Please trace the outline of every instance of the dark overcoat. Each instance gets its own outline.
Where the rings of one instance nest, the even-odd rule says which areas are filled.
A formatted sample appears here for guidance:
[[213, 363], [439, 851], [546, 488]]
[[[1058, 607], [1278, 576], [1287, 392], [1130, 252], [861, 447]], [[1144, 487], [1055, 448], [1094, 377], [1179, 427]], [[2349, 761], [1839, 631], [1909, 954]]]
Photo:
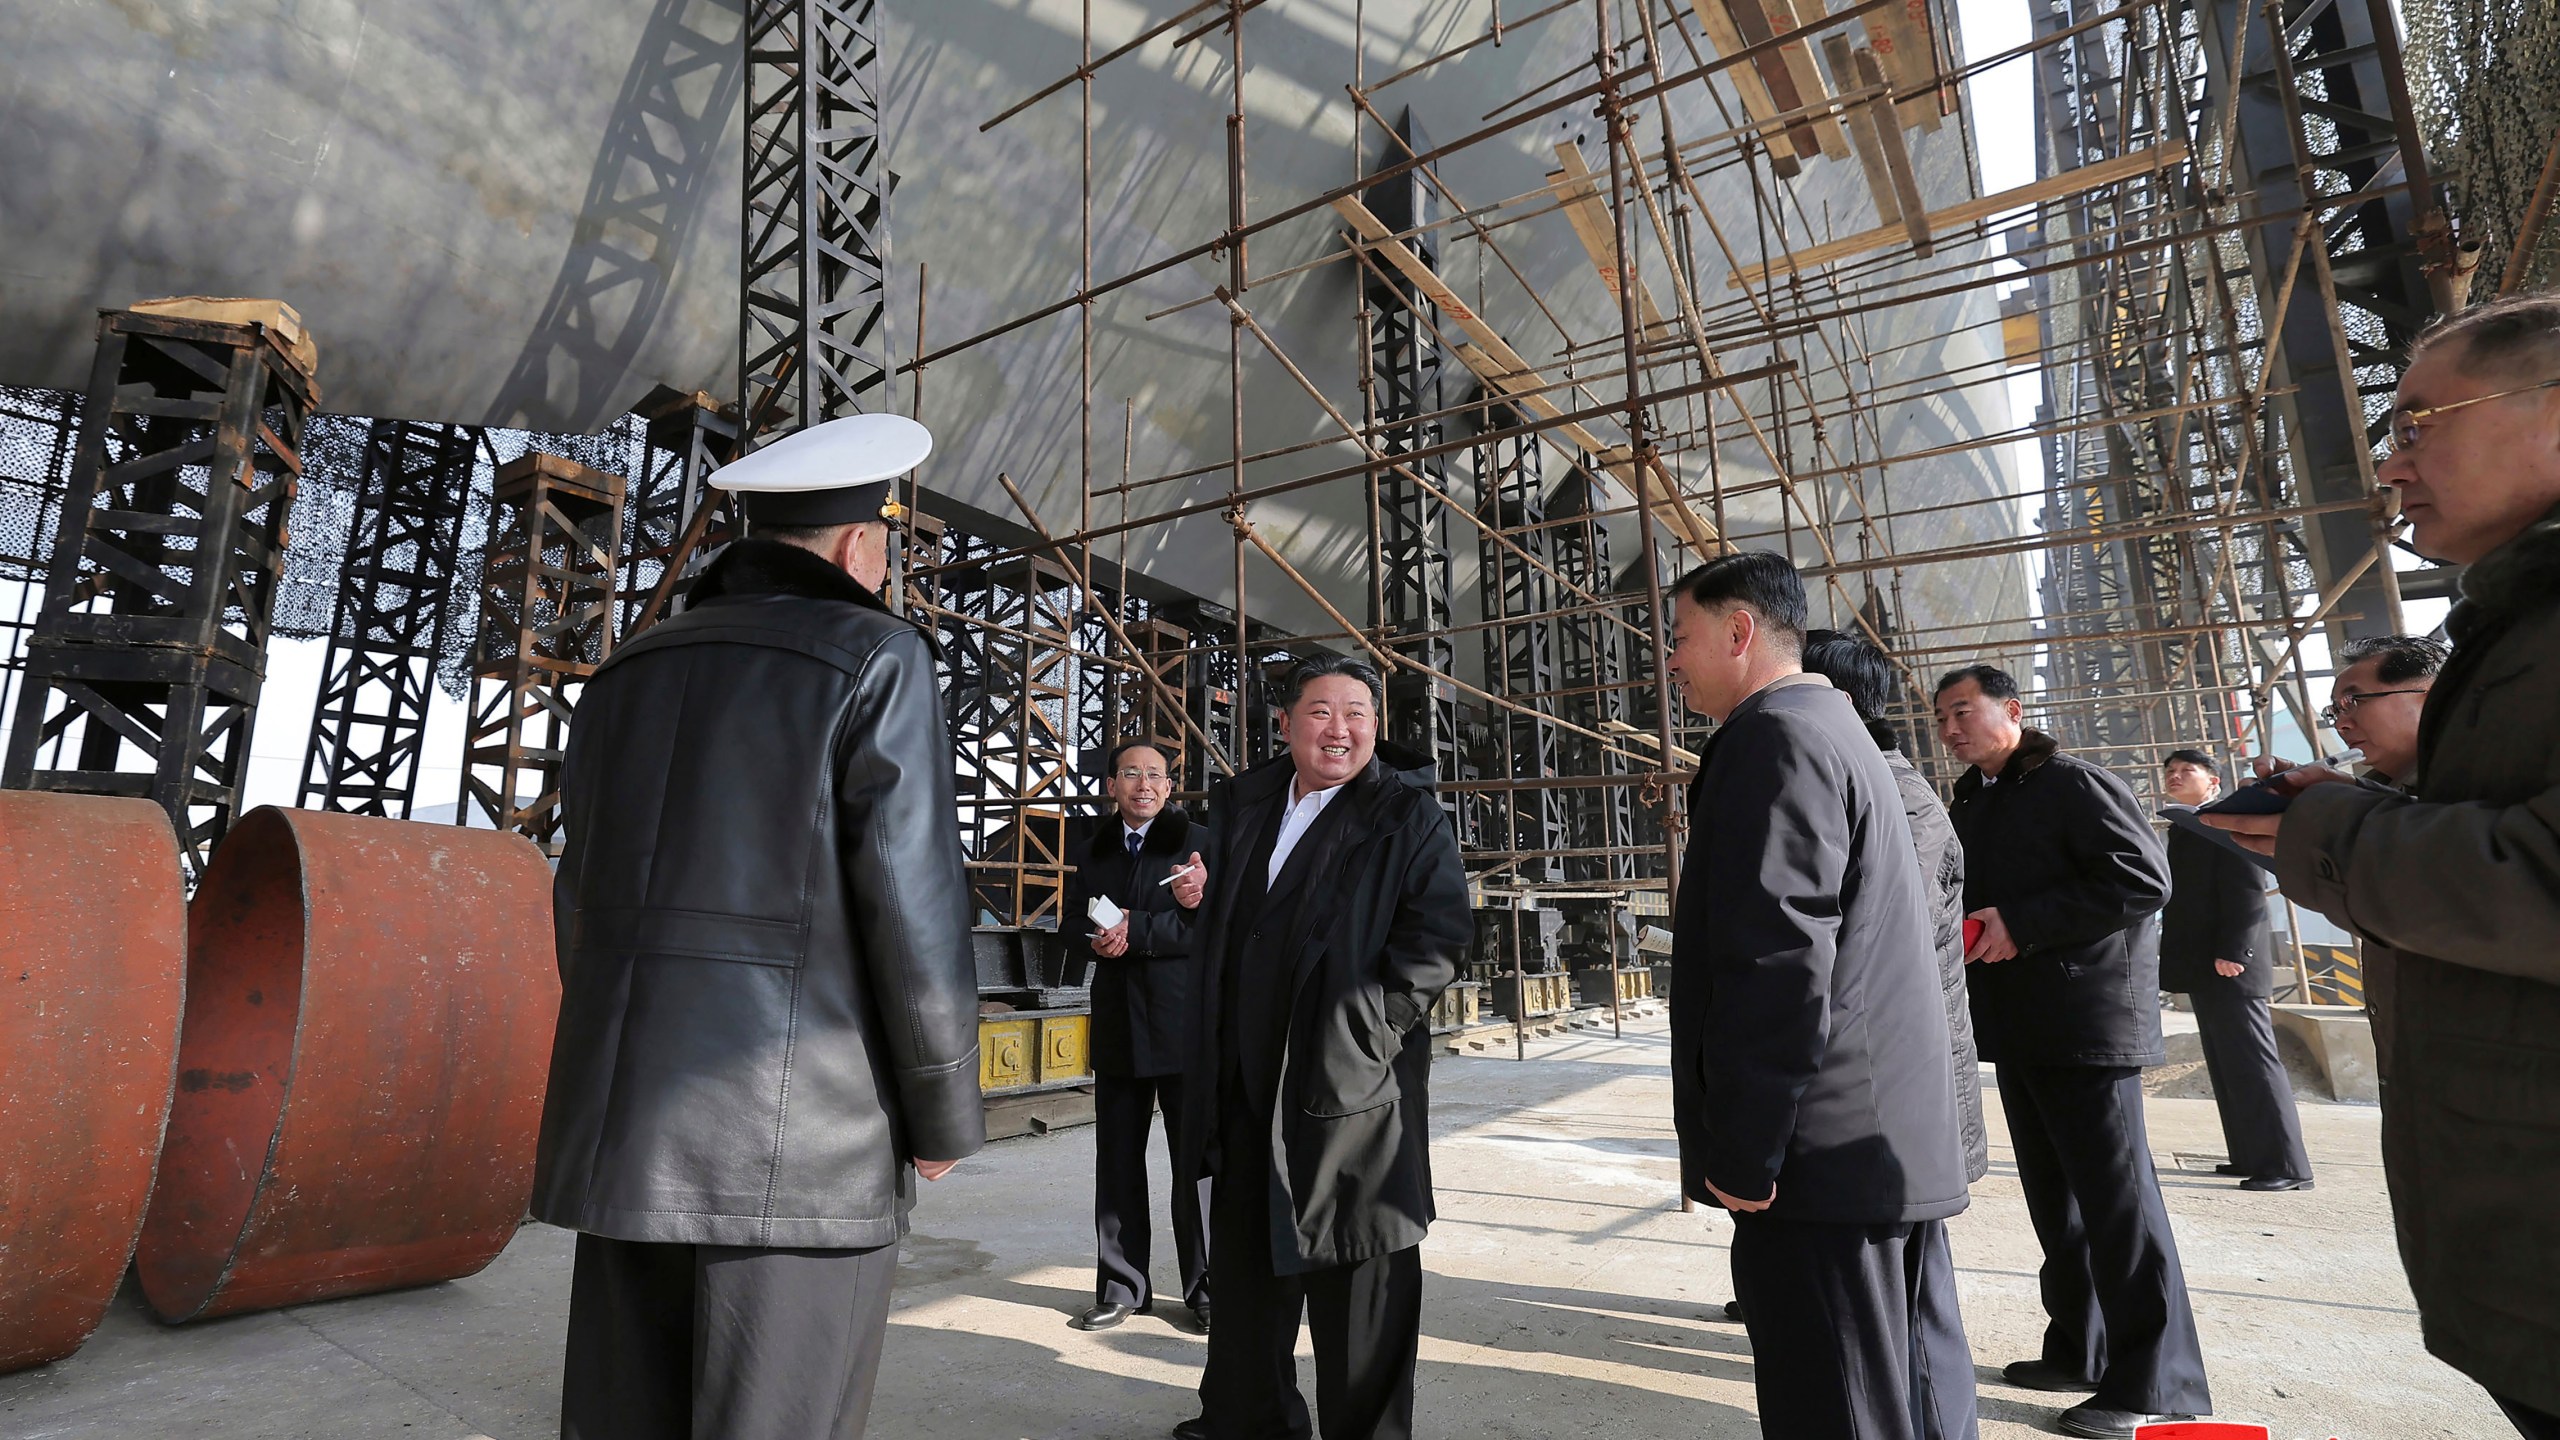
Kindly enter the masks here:
[[[1188, 1062], [1194, 1023], [1193, 992], [1200, 963], [1191, 946], [1194, 912], [1181, 908], [1162, 881], [1208, 838], [1181, 810], [1169, 808], [1157, 814], [1135, 858], [1126, 851], [1123, 823], [1116, 812], [1098, 818], [1068, 884], [1061, 921], [1093, 964], [1090, 1054], [1095, 1073], [1128, 1077], [1180, 1075]], [[1129, 949], [1120, 957], [1093, 956], [1088, 947], [1095, 928], [1086, 912], [1094, 896], [1105, 896], [1129, 915]]]
[[2400, 1245], [2429, 1350], [2498, 1394], [2547, 1412], [2560, 1413], [2560, 1092], [2560, 507], [2467, 569], [2447, 627], [2455, 649], [2424, 703], [2415, 795], [2346, 784], [2312, 786], [2288, 809], [2274, 860], [2286, 895], [2360, 934], [2381, 1079], [2382, 1151]]
[[1949, 1034], [1915, 851], [1895, 780], [1849, 701], [1818, 676], [1790, 677], [1745, 699], [1706, 745], [1690, 798], [1691, 827], [1675, 919], [1671, 1021], [1673, 1102], [1685, 1194], [1713, 1205], [1704, 1180], [1741, 1199], [1776, 1194], [1772, 1217], [1854, 1225], [1942, 1220], [1968, 1205]]
[[[2260, 1000], [2272, 996], [2274, 947], [2265, 891], [2267, 872], [2245, 857], [2200, 835], [2174, 828], [2166, 834], [2165, 848], [2171, 874], [2171, 894], [2160, 921], [2160, 986], [2163, 990], [2189, 994], [2215, 987]], [[2216, 959], [2233, 961], [2244, 968], [2238, 977], [2225, 977], [2214, 968]]]
[[[1435, 1214], [1428, 1149], [1428, 1012], [1454, 978], [1473, 929], [1465, 875], [1451, 822], [1435, 798], [1429, 760], [1382, 742], [1370, 764], [1327, 807], [1343, 813], [1310, 831], [1304, 876], [1285, 912], [1263, 911], [1257, 925], [1269, 938], [1251, 950], [1250, 963], [1286, 966], [1294, 978], [1270, 1134], [1274, 1274], [1292, 1274], [1374, 1258], [1419, 1244]], [[1193, 1058], [1183, 1088], [1185, 1111], [1177, 1176], [1208, 1174], [1219, 1103], [1222, 972], [1245, 859], [1288, 796], [1296, 768], [1285, 752], [1213, 787], [1208, 883], [1194, 944], [1202, 957]]]
[[1973, 767], [1956, 782], [1950, 814], [1966, 855], [1966, 910], [1997, 907], [2020, 953], [2008, 960], [1967, 966], [1976, 1038], [1984, 1061], [2053, 1065], [2146, 1066], [2162, 1063], [2156, 914], [2167, 902], [2170, 876], [2160, 842], [2129, 788], [2113, 774], [2059, 750], [2053, 738], [2030, 728], [1995, 783]]
[[563, 991], [540, 1134], [532, 1213], [547, 1222], [620, 1240], [751, 1247], [869, 1249], [899, 1239], [915, 1194], [912, 1159], [957, 1160], [983, 1145], [970, 918], [942, 705], [926, 640], [830, 563], [794, 547], [749, 538], [729, 546], [702, 577], [690, 608], [615, 652], [581, 694], [562, 781], [567, 841], [555, 878], [555, 918]]

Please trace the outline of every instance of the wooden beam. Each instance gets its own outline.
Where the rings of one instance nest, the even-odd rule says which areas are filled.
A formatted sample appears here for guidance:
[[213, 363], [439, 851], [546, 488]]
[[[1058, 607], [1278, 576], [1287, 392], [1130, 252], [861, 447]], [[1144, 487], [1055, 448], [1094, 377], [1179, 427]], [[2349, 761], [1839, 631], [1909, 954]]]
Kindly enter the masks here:
[[[1934, 249], [1928, 215], [1901, 127], [1895, 123], [1887, 101], [1870, 102], [1885, 163], [1899, 203], [1902, 224], [1916, 255], [1926, 258]], [[1878, 61], [1869, 47], [1859, 47], [1853, 56], [1858, 82], [1862, 87], [1884, 90], [1886, 81]]]
[[[2007, 190], [1926, 212], [1925, 218], [1933, 233], [1945, 233], [2005, 212], [2060, 199], [2176, 166], [2188, 157], [2184, 143], [2172, 142], [2111, 158]], [[1908, 240], [1908, 230], [1899, 224], [1861, 232], [1775, 257], [1764, 264], [1742, 267], [1727, 277], [1728, 288], [1764, 285], [1777, 272], [1803, 272], [1853, 256], [1885, 250]]]
[[[1799, 38], [1776, 47], [1795, 94], [1795, 106], [1818, 106], [1831, 99], [1832, 92], [1826, 84], [1809, 46]], [[1738, 10], [1756, 3], [1770, 36], [1788, 32], [1820, 18], [1823, 0], [1729, 0]], [[1838, 119], [1825, 111], [1807, 120], [1823, 155], [1836, 159], [1848, 159], [1851, 149], [1844, 129]]]
[[[1614, 300], [1620, 297], [1621, 276], [1615, 253], [1614, 231], [1594, 175], [1583, 158], [1578, 144], [1568, 140], [1554, 146], [1561, 168], [1547, 176], [1556, 189], [1564, 214]], [[1639, 272], [1633, 278], [1637, 307], [1642, 324], [1648, 332], [1666, 324]]]
[[1901, 125], [1932, 131], [1938, 130], [1944, 107], [1935, 83], [1938, 70], [1929, 14], [1929, 0], [1903, 0], [1898, 4], [1870, 14], [1865, 21], [1870, 43], [1897, 95]]
[[[1543, 389], [1549, 383], [1497, 334], [1447, 284], [1357, 198], [1345, 195], [1331, 202], [1366, 246], [1402, 275], [1473, 343], [1456, 347], [1456, 357], [1492, 391], [1543, 420], [1558, 421], [1563, 414], [1544, 393], [1521, 393]], [[1718, 554], [1724, 548], [1716, 528], [1693, 510], [1657, 459], [1654, 470], [1663, 483], [1652, 487], [1654, 512], [1675, 534], [1702, 554]], [[1631, 451], [1624, 445], [1609, 447], [1583, 425], [1567, 421], [1540, 432], [1575, 465], [1584, 453], [1601, 458], [1597, 462], [1633, 495], [1635, 491]], [[1568, 438], [1575, 449], [1565, 450], [1557, 435]]]
[[[1792, 142], [1785, 137], [1785, 127], [1764, 123], [1787, 107], [1779, 107], [1756, 63], [1729, 67], [1724, 73], [1732, 82], [1747, 114], [1752, 120], [1764, 122], [1762, 137], [1774, 157], [1783, 157], [1791, 168], [1794, 162]], [[1728, 57], [1745, 51], [1748, 44], [1723, 0], [1691, 0], [1691, 7], [1711, 50], [1719, 57]]]
[[[1867, 102], [1852, 106], [1845, 122], [1882, 226], [1895, 226], [1902, 221], [1902, 210], [1891, 173], [1885, 160], [1877, 102]], [[1855, 85], [1856, 70], [1848, 38], [1837, 33], [1823, 37], [1824, 56], [1836, 79], [1845, 87]]]

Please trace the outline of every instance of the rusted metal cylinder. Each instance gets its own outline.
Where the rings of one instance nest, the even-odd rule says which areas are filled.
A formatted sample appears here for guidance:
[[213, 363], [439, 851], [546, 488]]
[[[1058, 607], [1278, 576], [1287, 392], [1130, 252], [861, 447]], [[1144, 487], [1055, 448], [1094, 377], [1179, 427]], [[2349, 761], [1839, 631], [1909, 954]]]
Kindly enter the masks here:
[[266, 807], [238, 822], [208, 868], [189, 910], [188, 1001], [166, 1143], [136, 1259], [145, 1297], [163, 1320], [182, 1321], [452, 1279], [478, 1272], [506, 1246], [525, 1209], [558, 998], [547, 865], [535, 847], [515, 834]]
[[185, 907], [176, 838], [166, 811], [146, 800], [0, 791], [0, 1091], [0, 1352], [0, 1373], [72, 1355], [100, 1323], [134, 1249], [169, 1106], [185, 974]]

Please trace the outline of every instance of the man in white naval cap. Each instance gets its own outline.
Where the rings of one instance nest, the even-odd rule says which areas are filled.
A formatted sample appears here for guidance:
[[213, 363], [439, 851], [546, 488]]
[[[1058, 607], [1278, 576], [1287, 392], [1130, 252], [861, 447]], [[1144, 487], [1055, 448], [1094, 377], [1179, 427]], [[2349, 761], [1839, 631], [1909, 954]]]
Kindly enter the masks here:
[[928, 642], [877, 598], [888, 564], [890, 484], [931, 450], [924, 427], [892, 414], [837, 419], [772, 443], [713, 474], [712, 484], [743, 494], [749, 531], [704, 571], [687, 610], [615, 652], [581, 695], [562, 782], [568, 841], [557, 873], [555, 915], [564, 990], [541, 1133], [533, 1213], [578, 1235], [563, 1390], [562, 1435], [573, 1440], [840, 1440], [863, 1433], [916, 1176], [933, 1181], [983, 1144], [968, 903], [943, 714]]

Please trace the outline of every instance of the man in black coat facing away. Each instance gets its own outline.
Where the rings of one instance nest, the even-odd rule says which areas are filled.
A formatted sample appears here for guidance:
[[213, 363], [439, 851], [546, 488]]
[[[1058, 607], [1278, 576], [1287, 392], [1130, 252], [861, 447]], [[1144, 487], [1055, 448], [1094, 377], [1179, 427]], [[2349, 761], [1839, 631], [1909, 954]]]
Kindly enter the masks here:
[[1925, 1305], [1929, 1270], [1949, 1275], [1944, 1221], [1968, 1205], [1951, 1046], [1915, 852], [1895, 783], [1850, 701], [1800, 665], [1806, 604], [1800, 576], [1781, 555], [1743, 552], [1696, 568], [1676, 586], [1670, 671], [1688, 707], [1717, 721], [1690, 795], [1690, 838], [1676, 900], [1671, 1072], [1684, 1193], [1733, 1212], [1732, 1274], [1753, 1345], [1761, 1427], [1791, 1440], [1965, 1440], [1976, 1432], [1971, 1358], [1952, 1296]]
[[1218, 1279], [1218, 1313], [1200, 1389], [1204, 1413], [1175, 1430], [1184, 1440], [1277, 1440], [1314, 1434], [1292, 1355], [1303, 1312], [1312, 1332], [1324, 1440], [1405, 1440], [1411, 1433], [1423, 1277], [1418, 1247], [1434, 1214], [1428, 1151], [1428, 1017], [1473, 933], [1466, 884], [1452, 825], [1433, 795], [1429, 762], [1375, 742], [1384, 689], [1373, 667], [1328, 656], [1300, 664], [1289, 682], [1280, 731], [1289, 748], [1213, 789], [1206, 868], [1174, 882], [1178, 902], [1201, 909], [1195, 934], [1202, 959], [1193, 1058], [1184, 1080], [1176, 1184], [1214, 1165], [1210, 1228]]
[[921, 426], [896, 415], [860, 415], [797, 432], [718, 472], [713, 483], [745, 493], [751, 537], [728, 546], [697, 582], [689, 609], [615, 652], [582, 694], [562, 782], [568, 841], [557, 871], [555, 908], [563, 986], [531, 1204], [535, 1218], [578, 1231], [562, 1399], [563, 1440], [848, 1440], [863, 1433], [916, 1176], [933, 1181], [983, 1143], [970, 920], [941, 700], [926, 639], [875, 598], [886, 571], [888, 478], [912, 470], [931, 445]]
[[2164, 1059], [2159, 1015], [2157, 942], [2151, 919], [2168, 899], [2169, 869], [2150, 823], [2121, 779], [2059, 750], [2052, 737], [2024, 728], [2016, 683], [1995, 667], [1975, 664], [1942, 677], [1934, 697], [1942, 742], [1971, 769], [1955, 783], [1951, 815], [1967, 856], [1967, 902], [1983, 929], [1968, 951], [1970, 992], [1981, 1058], [1994, 1064], [2026, 1202], [2046, 1258], [2039, 1279], [2049, 1321], [2040, 1357], [2006, 1366], [2007, 1379], [2026, 1388], [2096, 1393], [2059, 1417], [2067, 1434], [2130, 1437], [2141, 1423], [2210, 1413], [2209, 1393], [2189, 1299], [2146, 1139], [2140, 1069]]
[[[2230, 1162], [2217, 1168], [2222, 1174], [2243, 1176], [2240, 1189], [2265, 1192], [2312, 1188], [2312, 1177], [2290, 1084], [2281, 1060], [2271, 1017], [2273, 944], [2265, 895], [2267, 873], [2244, 856], [2184, 829], [2171, 828], [2165, 842], [2173, 889], [2161, 920], [2160, 988], [2191, 996]], [[2221, 779], [2212, 759], [2198, 749], [2173, 750], [2164, 763], [2163, 795], [2177, 806], [2201, 807], [2215, 800]]]
[[[1095, 1213], [1098, 1265], [1095, 1305], [1072, 1322], [1082, 1330], [1106, 1329], [1151, 1306], [1151, 1221], [1146, 1153], [1153, 1113], [1161, 1106], [1171, 1151], [1182, 1108], [1181, 1076], [1191, 1050], [1195, 961], [1191, 943], [1193, 912], [1179, 905], [1164, 882], [1205, 840], [1181, 811], [1165, 808], [1173, 784], [1166, 751], [1141, 738], [1115, 745], [1106, 764], [1113, 814], [1099, 818], [1066, 892], [1062, 923], [1096, 959], [1092, 986], [1091, 1057], [1095, 1080]], [[1205, 1179], [1173, 1186], [1172, 1219], [1185, 1303], [1200, 1329], [1210, 1323]], [[1096, 899], [1108, 900], [1120, 917], [1107, 927], [1090, 914]]]

